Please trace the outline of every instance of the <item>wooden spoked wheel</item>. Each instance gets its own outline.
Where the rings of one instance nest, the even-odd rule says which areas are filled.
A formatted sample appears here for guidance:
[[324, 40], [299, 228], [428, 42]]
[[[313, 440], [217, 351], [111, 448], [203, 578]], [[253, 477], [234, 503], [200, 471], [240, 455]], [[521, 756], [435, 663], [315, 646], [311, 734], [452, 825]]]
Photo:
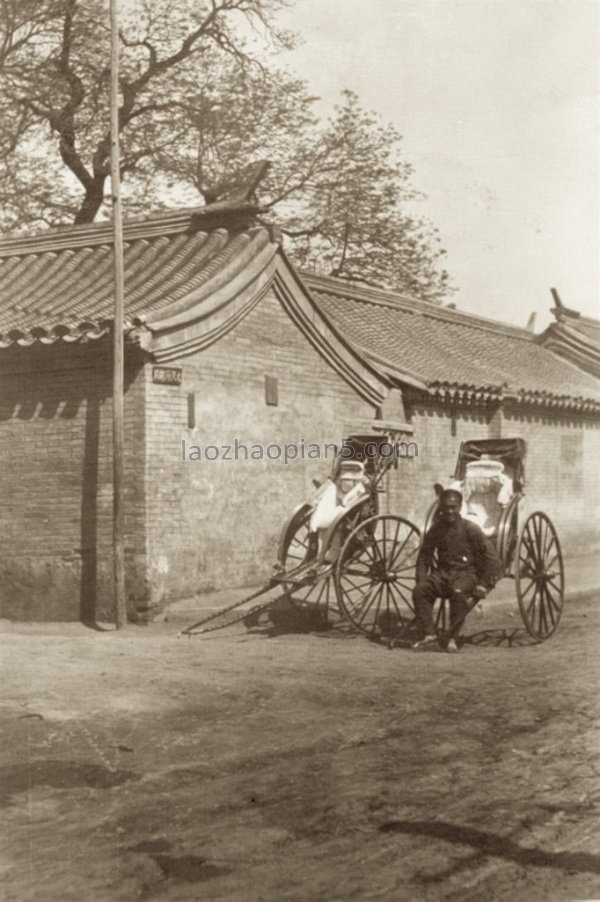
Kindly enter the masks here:
[[496, 548], [503, 567], [503, 575], [509, 574], [512, 570], [518, 538], [518, 509], [521, 496], [517, 495], [511, 501], [509, 505], [502, 513], [498, 528], [498, 533], [496, 541]]
[[[324, 621], [327, 621], [331, 601], [335, 599], [335, 593], [333, 587], [333, 574], [331, 572], [320, 580], [316, 579], [305, 585], [284, 584], [288, 591], [288, 599], [295, 605], [302, 607], [312, 607]], [[296, 518], [296, 522], [291, 524], [288, 536], [281, 555], [281, 563], [286, 571], [292, 571], [309, 560], [309, 524], [312, 508], [309, 507], [306, 512], [300, 512], [300, 516]]]
[[285, 571], [292, 571], [306, 562], [309, 556], [309, 524], [312, 508], [308, 503], [298, 509], [289, 523], [279, 551], [278, 558], [280, 564]]
[[[369, 515], [372, 501], [368, 495], [361, 503], [350, 509], [339, 520], [329, 539], [327, 559], [335, 559], [329, 561], [332, 566], [327, 567], [327, 562], [317, 569], [317, 574], [304, 585], [286, 584], [289, 599], [293, 604], [303, 607], [313, 607], [326, 622], [329, 612], [337, 610], [334, 583], [335, 560], [346, 538], [359, 522]], [[282, 550], [281, 561], [285, 570], [289, 572], [309, 561], [310, 553], [309, 524], [312, 508], [308, 507], [307, 511], [300, 511], [295, 521], [291, 524]]]
[[431, 504], [427, 511], [423, 531], [423, 536], [425, 536], [431, 527], [432, 527], [440, 508], [440, 503], [439, 498], [436, 498]]
[[538, 511], [531, 514], [527, 519], [521, 531], [518, 542], [515, 569], [516, 591], [522, 618], [527, 630], [532, 637], [538, 640], [544, 640], [554, 633], [558, 625], [564, 604], [564, 565], [559, 541], [554, 526], [546, 514]]
[[354, 626], [370, 637], [388, 640], [404, 636], [415, 617], [412, 596], [415, 580], [415, 566], [421, 538], [419, 529], [407, 519], [393, 515], [377, 515], [364, 520], [350, 534], [346, 540], [338, 559], [335, 576], [335, 587], [340, 610]]

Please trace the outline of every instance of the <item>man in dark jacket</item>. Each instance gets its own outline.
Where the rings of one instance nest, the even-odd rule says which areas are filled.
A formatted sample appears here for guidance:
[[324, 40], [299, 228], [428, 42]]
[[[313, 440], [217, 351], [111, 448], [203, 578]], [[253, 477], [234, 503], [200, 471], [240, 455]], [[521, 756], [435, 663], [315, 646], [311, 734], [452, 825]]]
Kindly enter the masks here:
[[438, 646], [432, 615], [433, 604], [437, 598], [449, 598], [451, 627], [447, 650], [452, 652], [458, 651], [457, 639], [467, 611], [470, 598], [484, 598], [499, 574], [500, 562], [491, 543], [487, 539], [478, 525], [461, 517], [462, 494], [449, 488], [441, 493], [439, 512], [433, 525], [427, 532], [417, 559], [416, 570], [416, 584], [413, 594], [416, 615], [424, 637], [412, 647], [419, 649], [424, 649]]

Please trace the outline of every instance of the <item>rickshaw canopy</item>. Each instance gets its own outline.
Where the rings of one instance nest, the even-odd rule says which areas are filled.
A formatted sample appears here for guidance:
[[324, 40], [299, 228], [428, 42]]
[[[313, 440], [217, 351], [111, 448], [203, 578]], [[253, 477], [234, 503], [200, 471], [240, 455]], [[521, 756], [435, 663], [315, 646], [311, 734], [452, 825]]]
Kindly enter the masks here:
[[521, 438], [494, 438], [490, 439], [475, 439], [462, 442], [459, 451], [454, 478], [458, 480], [464, 480], [467, 463], [483, 459], [497, 460], [503, 464], [506, 471], [510, 472], [514, 481], [515, 489], [519, 490], [525, 483], [525, 476], [524, 463], [527, 448], [525, 440]]
[[394, 438], [388, 434], [376, 432], [368, 434], [353, 434], [344, 438], [333, 467], [334, 477], [342, 461], [357, 461], [364, 465], [365, 474], [370, 478], [378, 480], [394, 461]]

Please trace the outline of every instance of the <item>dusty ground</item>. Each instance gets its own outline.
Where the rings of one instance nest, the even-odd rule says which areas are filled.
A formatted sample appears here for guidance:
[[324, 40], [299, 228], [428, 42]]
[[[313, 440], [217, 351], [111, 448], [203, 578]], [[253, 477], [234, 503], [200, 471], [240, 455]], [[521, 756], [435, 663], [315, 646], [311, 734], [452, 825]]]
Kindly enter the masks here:
[[[3, 691], [3, 901], [222, 900], [279, 902], [283, 900], [567, 900], [600, 898], [598, 743], [594, 715], [598, 673], [596, 634], [600, 598], [570, 603], [556, 637], [541, 646], [489, 644], [467, 646], [459, 656], [384, 649], [345, 632], [286, 632], [282, 623], [250, 633], [242, 626], [206, 638], [176, 639], [178, 624], [168, 623], [116, 633], [91, 631], [77, 625], [7, 625], [2, 640]], [[504, 612], [469, 621], [466, 632], [519, 625]]]

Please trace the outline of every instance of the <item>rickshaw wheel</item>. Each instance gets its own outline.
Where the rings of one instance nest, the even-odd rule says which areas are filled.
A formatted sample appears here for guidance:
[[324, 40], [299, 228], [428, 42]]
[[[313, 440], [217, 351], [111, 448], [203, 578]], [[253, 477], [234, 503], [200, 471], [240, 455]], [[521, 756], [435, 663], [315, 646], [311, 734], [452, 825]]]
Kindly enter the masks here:
[[[333, 573], [326, 576], [305, 586], [296, 586], [288, 585], [288, 599], [295, 606], [304, 608], [311, 607], [322, 621], [323, 625], [327, 625], [331, 602], [334, 598], [333, 583]], [[310, 507], [307, 513], [300, 518], [296, 527], [289, 536], [282, 557], [281, 562], [285, 569], [292, 569], [302, 563], [306, 558], [308, 553], [309, 533], [309, 523], [311, 512]]]
[[518, 495], [513, 498], [508, 506], [501, 516], [498, 528], [498, 537], [496, 541], [496, 547], [503, 569], [503, 575], [512, 572], [514, 558], [518, 540], [518, 520], [520, 496]]
[[340, 610], [353, 625], [371, 638], [389, 641], [407, 638], [415, 621], [412, 593], [415, 582], [415, 564], [420, 545], [420, 531], [412, 522], [395, 515], [376, 515], [365, 520], [352, 531], [346, 540], [338, 559], [335, 575], [335, 589]]
[[425, 522], [423, 530], [424, 537], [432, 526], [438, 513], [440, 506], [440, 502], [438, 497], [432, 503], [428, 509], [426, 515]]
[[[303, 586], [293, 586], [289, 584], [288, 597], [294, 606], [314, 609], [324, 625], [328, 622], [329, 613], [334, 612], [338, 614], [334, 584], [334, 576], [335, 566], [332, 565], [322, 576], [317, 576], [310, 584]], [[285, 569], [292, 569], [302, 563], [307, 558], [308, 550], [309, 523], [311, 508], [305, 513], [300, 512], [297, 525], [293, 524], [282, 555], [282, 563]], [[339, 548], [344, 540], [361, 519], [365, 518], [365, 509], [370, 510], [372, 500], [365, 496], [364, 503], [352, 508], [338, 523], [330, 539], [330, 546], [337, 544]]]
[[528, 517], [521, 531], [518, 542], [515, 569], [516, 591], [522, 619], [529, 634], [540, 642], [553, 634], [558, 625], [564, 604], [564, 567], [561, 549], [556, 531], [549, 517], [542, 512], [536, 511]]

